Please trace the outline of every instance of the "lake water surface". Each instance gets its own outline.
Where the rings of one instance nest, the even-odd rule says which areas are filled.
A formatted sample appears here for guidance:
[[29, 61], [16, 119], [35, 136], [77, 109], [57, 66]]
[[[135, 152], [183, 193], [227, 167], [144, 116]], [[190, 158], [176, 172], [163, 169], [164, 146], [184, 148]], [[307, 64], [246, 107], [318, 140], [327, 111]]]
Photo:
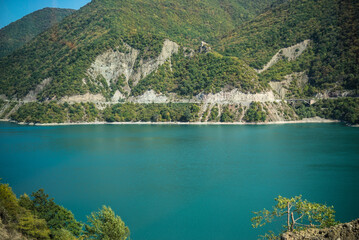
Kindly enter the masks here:
[[2, 181], [10, 184], [17, 195], [33, 192], [42, 187], [58, 203], [71, 210], [79, 220], [85, 221], [90, 212], [97, 210], [103, 205], [110, 205], [131, 229], [131, 238], [135, 240], [166, 240], [255, 239], [262, 231], [251, 228], [250, 219], [253, 211], [271, 207], [276, 196], [281, 195], [289, 197], [302, 194], [307, 200], [335, 205], [337, 218], [341, 221], [349, 221], [359, 217], [359, 128], [352, 128], [339, 124], [307, 124], [252, 126], [242, 126], [144, 125], [120, 125], [62, 126], [43, 127], [35, 126], [20, 126], [8, 123], [0, 123], [0, 177]]

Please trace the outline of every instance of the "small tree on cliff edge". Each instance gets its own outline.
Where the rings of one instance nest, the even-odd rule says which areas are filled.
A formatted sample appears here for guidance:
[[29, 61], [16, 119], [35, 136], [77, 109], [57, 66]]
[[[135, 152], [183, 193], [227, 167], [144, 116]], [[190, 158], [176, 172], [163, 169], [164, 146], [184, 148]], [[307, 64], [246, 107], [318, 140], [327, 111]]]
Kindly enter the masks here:
[[291, 198], [287, 198], [280, 196], [274, 199], [277, 203], [273, 208], [272, 212], [266, 209], [261, 210], [263, 211], [253, 212], [256, 215], [251, 219], [253, 228], [261, 227], [268, 223], [272, 222], [276, 218], [285, 217], [286, 221], [286, 225], [282, 225], [285, 231], [291, 231], [313, 227], [321, 228], [333, 226], [338, 223], [335, 220], [335, 212], [333, 206], [326, 206], [325, 204], [313, 203], [306, 200], [303, 200], [301, 195]]
[[85, 239], [104, 240], [125, 240], [129, 238], [130, 234], [129, 228], [125, 224], [120, 217], [115, 215], [114, 211], [109, 207], [104, 206], [101, 210], [97, 212], [93, 212], [88, 218], [89, 225], [85, 225]]

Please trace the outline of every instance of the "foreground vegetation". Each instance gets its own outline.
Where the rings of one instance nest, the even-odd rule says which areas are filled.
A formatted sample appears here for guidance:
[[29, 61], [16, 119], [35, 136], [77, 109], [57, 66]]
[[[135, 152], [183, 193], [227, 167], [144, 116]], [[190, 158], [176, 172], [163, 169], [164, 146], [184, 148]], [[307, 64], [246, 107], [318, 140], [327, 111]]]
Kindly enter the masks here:
[[26, 193], [17, 199], [11, 188], [8, 184], [0, 183], [0, 239], [8, 240], [17, 239], [28, 239], [51, 240], [49, 239], [60, 240], [93, 239], [96, 240], [111, 239], [126, 240], [130, 235], [129, 229], [118, 215], [117, 217], [111, 208], [104, 206], [97, 212], [93, 212], [88, 218], [88, 224], [84, 224], [77, 221], [71, 211], [55, 203], [53, 198], [51, 198], [41, 189], [33, 193], [29, 197]]
[[[30, 196], [23, 194], [18, 199], [8, 184], [0, 183], [0, 238], [6, 240], [34, 239], [45, 240], [74, 240], [78, 239], [109, 240], [127, 240], [130, 236], [130, 231], [120, 217], [115, 215], [114, 211], [109, 207], [104, 206], [99, 211], [91, 213], [87, 218], [87, 223], [82, 223], [76, 220], [72, 212], [57, 203], [45, 193], [43, 189], [33, 192]], [[338, 224], [335, 220], [335, 212], [333, 206], [310, 202], [304, 199], [300, 196], [289, 198], [279, 196], [275, 198], [276, 204], [271, 211], [264, 209], [254, 213], [255, 216], [251, 219], [253, 228], [261, 227], [273, 221], [277, 218], [284, 219], [283, 232], [293, 232], [309, 228], [323, 228], [332, 226]], [[268, 239], [281, 239], [274, 232], [270, 232], [261, 237]]]
[[[289, 198], [279, 196], [275, 198], [276, 204], [271, 211], [264, 209], [260, 211], [254, 213], [255, 216], [251, 219], [253, 228], [261, 227], [269, 223], [273, 222], [276, 218], [280, 218], [285, 219], [285, 225], [283, 225], [283, 232], [287, 231], [291, 232], [308, 228], [314, 228], [312, 227], [321, 228], [330, 227], [339, 223], [335, 221], [335, 212], [333, 206], [328, 206], [324, 204], [310, 202], [307, 200], [302, 199], [302, 195]], [[268, 239], [280, 239], [280, 237], [275, 235], [273, 232], [270, 232], [261, 237]]]

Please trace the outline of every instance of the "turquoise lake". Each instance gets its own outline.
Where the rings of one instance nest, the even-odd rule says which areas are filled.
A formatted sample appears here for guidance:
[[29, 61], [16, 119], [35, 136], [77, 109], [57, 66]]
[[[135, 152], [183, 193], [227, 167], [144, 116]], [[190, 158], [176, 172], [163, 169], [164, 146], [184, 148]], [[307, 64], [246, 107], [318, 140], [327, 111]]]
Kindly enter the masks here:
[[[223, 125], [198, 126], [190, 125], [112, 125], [56, 126], [47, 127], [33, 126], [20, 126], [8, 123], [0, 123], [0, 177], [3, 183], [9, 183], [18, 197], [25, 192], [29, 194], [41, 188], [59, 203], [73, 212], [78, 220], [85, 221], [87, 215], [105, 205], [111, 206], [130, 228], [132, 240], [165, 240], [256, 239], [256, 235], [264, 233], [259, 229], [252, 229], [250, 220], [253, 211], [269, 208], [274, 204], [274, 198], [280, 195], [288, 197], [302, 194], [305, 199], [335, 206], [337, 221], [349, 221], [359, 217], [359, 128], [347, 127], [341, 124], [302, 124], [245, 126]], [[277, 230], [281, 222], [266, 228]]]

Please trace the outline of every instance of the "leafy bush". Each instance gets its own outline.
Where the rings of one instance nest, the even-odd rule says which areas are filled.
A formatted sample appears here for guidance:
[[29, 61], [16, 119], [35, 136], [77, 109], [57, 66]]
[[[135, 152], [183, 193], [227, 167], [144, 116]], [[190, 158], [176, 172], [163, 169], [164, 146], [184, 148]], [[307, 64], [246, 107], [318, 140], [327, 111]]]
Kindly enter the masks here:
[[125, 224], [120, 217], [115, 215], [114, 211], [109, 207], [104, 206], [101, 210], [97, 212], [93, 212], [88, 218], [88, 222], [91, 224], [85, 226], [85, 236], [88, 238], [98, 240], [110, 240], [114, 239], [121, 240], [126, 240], [130, 235], [129, 228]]

